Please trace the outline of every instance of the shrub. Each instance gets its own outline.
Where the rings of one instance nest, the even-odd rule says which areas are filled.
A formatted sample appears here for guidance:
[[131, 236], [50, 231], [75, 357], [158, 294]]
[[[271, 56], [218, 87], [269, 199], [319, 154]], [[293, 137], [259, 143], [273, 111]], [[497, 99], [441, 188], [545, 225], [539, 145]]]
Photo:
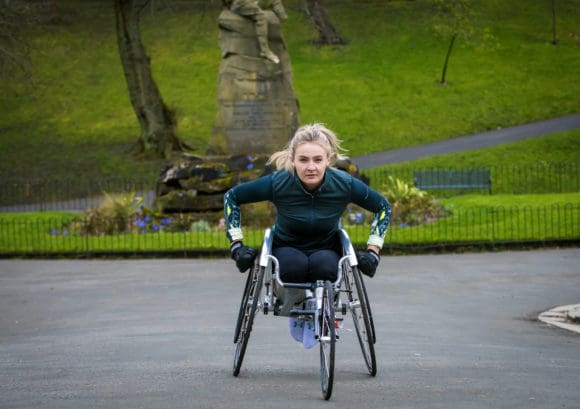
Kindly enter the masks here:
[[212, 231], [212, 227], [210, 223], [206, 220], [198, 220], [191, 223], [190, 230], [193, 232], [208, 232]]
[[[142, 206], [143, 200], [132, 193], [110, 195], [104, 192], [104, 200], [97, 207], [88, 209], [82, 218], [76, 218], [63, 226], [60, 231], [69, 233], [75, 233], [83, 235], [111, 235], [125, 233], [157, 233], [162, 231], [171, 232], [184, 232], [188, 231], [199, 232], [207, 232], [220, 229], [220, 219], [221, 213], [212, 213], [198, 214], [184, 213], [166, 214], [159, 210]], [[59, 234], [59, 229], [54, 229], [53, 234]]]
[[123, 194], [110, 195], [104, 191], [104, 199], [98, 207], [87, 210], [83, 219], [74, 221], [71, 226], [71, 230], [90, 235], [103, 235], [123, 233], [131, 230], [131, 221], [133, 217], [138, 211], [143, 201], [141, 197], [136, 196], [135, 192]]
[[382, 192], [390, 202], [392, 207], [392, 215], [391, 224], [402, 225], [416, 225], [431, 222], [440, 218], [450, 215], [450, 212], [432, 196], [426, 192], [408, 184], [401, 180], [388, 176], [387, 180], [382, 186]]

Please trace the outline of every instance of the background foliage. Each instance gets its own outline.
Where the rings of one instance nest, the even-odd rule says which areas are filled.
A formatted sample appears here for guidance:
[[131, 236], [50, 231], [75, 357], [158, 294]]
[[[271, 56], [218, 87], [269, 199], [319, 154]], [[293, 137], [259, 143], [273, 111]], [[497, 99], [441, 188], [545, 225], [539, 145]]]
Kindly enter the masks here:
[[[324, 1], [328, 13], [349, 44], [341, 47], [316, 48], [311, 42], [317, 36], [301, 9], [301, 0], [285, 0], [290, 17], [283, 28], [293, 65], [295, 89], [300, 102], [302, 122], [321, 121], [338, 132], [351, 156], [424, 143], [580, 111], [579, 48], [580, 0], [557, 0], [559, 45], [551, 45], [551, 0], [529, 2], [490, 0], [473, 2], [469, 21], [475, 26], [486, 29], [498, 44], [484, 48], [478, 43], [457, 42], [450, 63], [446, 86], [438, 83], [449, 39], [437, 34], [438, 19], [433, 16], [434, 1], [425, 0], [407, 1]], [[129, 101], [117, 51], [112, 4], [94, 0], [58, 0], [60, 20], [35, 19], [20, 32], [29, 45], [30, 76], [3, 77], [0, 83], [0, 173], [3, 177], [68, 176], [90, 179], [112, 176], [142, 176], [155, 179], [161, 163], [133, 157], [129, 153], [140, 132]], [[216, 21], [220, 8], [218, 1], [164, 1], [150, 2], [142, 24], [143, 36], [161, 93], [168, 104], [177, 111], [180, 136], [202, 154], [211, 135], [215, 114], [216, 79], [219, 62]], [[552, 137], [541, 149], [557, 162], [578, 161], [578, 131]], [[502, 152], [489, 150], [483, 155], [468, 153], [433, 160], [458, 164], [484, 163], [488, 166], [506, 160]], [[547, 160], [539, 152], [537, 142], [520, 142], [512, 149], [524, 162]]]

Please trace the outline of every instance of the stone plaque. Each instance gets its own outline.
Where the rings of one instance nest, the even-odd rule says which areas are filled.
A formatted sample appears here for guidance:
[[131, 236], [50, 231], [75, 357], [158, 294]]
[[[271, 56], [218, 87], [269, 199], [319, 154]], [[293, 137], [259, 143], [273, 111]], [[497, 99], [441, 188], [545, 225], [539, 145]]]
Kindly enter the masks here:
[[222, 103], [222, 116], [230, 125], [226, 130], [227, 136], [227, 150], [233, 154], [246, 153], [271, 153], [282, 148], [292, 135], [295, 129], [294, 104], [282, 101], [260, 100], [245, 100], [236, 102]]

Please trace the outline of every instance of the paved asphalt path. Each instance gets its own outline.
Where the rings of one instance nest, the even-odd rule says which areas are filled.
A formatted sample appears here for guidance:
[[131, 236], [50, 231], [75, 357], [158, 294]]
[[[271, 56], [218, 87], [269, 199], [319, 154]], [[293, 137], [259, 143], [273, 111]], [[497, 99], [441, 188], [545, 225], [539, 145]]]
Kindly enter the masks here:
[[377, 329], [378, 376], [368, 377], [348, 318], [337, 347], [335, 389], [330, 402], [322, 401], [319, 385], [318, 349], [306, 350], [288, 337], [286, 318], [258, 315], [240, 377], [231, 374], [233, 348], [232, 334], [244, 277], [235, 271], [231, 260], [0, 260], [0, 409], [134, 409], [193, 408], [222, 409], [399, 408], [426, 409], [517, 408], [525, 409], [580, 408], [580, 335], [538, 322], [537, 314], [554, 306], [577, 302], [580, 298], [580, 249], [555, 249], [538, 251], [384, 257], [376, 277], [367, 283]]
[[353, 162], [361, 169], [370, 168], [420, 159], [437, 155], [460, 152], [469, 150], [486, 148], [505, 143], [514, 142], [524, 139], [535, 137], [540, 137], [563, 131], [580, 128], [580, 113], [571, 115], [510, 127], [480, 133], [413, 147], [397, 149], [384, 152], [380, 152], [352, 158]]

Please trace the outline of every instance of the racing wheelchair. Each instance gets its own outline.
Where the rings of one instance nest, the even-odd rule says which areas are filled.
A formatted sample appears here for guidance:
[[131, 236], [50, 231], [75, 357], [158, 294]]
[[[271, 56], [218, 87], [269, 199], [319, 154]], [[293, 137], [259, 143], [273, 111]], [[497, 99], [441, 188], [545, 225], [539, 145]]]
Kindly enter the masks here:
[[319, 344], [320, 352], [320, 373], [322, 393], [325, 400], [331, 399], [334, 377], [335, 344], [338, 338], [337, 330], [341, 328], [344, 317], [350, 315], [352, 319], [367, 370], [371, 376], [376, 376], [377, 369], [374, 345], [376, 341], [376, 335], [367, 293], [361, 272], [358, 268], [356, 255], [347, 233], [343, 229], [339, 230], [342, 254], [338, 264], [337, 278], [335, 282], [319, 280], [315, 282], [299, 283], [283, 282], [280, 277], [278, 260], [272, 254], [273, 228], [267, 228], [265, 232], [261, 249], [252, 268], [248, 273], [239, 311], [234, 336], [235, 349], [233, 367], [233, 376], [239, 375], [257, 311], [261, 311], [266, 315], [271, 313], [275, 316], [292, 317], [310, 321], [313, 325], [315, 337]]

